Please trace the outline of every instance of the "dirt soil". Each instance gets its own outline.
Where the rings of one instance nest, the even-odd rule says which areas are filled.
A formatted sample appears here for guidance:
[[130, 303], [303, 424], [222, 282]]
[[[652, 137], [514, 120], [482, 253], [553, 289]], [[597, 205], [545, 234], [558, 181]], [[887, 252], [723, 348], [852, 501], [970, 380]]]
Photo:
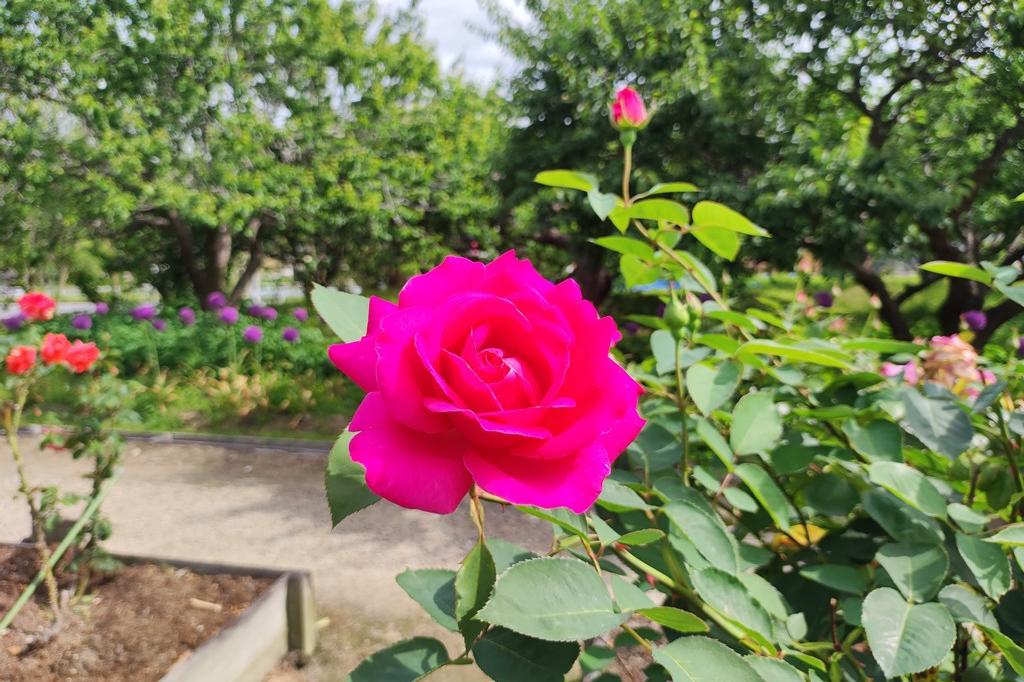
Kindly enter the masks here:
[[[175, 662], [187, 656], [250, 605], [273, 581], [269, 578], [197, 574], [187, 570], [155, 565], [130, 565], [94, 584], [90, 595], [63, 617], [55, 629], [41, 595], [24, 606], [7, 633], [0, 638], [0, 680], [15, 682], [143, 682], [160, 679]], [[38, 570], [38, 559], [32, 550], [0, 547], [0, 613], [5, 613]]]

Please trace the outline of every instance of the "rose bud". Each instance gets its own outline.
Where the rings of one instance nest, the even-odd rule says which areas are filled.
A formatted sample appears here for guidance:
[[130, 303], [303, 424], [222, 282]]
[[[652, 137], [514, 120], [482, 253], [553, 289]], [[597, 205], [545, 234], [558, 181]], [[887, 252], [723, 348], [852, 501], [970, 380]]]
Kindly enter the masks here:
[[632, 129], [641, 128], [647, 123], [648, 113], [641, 97], [637, 91], [630, 87], [620, 89], [610, 107], [611, 119], [614, 126], [618, 129]]

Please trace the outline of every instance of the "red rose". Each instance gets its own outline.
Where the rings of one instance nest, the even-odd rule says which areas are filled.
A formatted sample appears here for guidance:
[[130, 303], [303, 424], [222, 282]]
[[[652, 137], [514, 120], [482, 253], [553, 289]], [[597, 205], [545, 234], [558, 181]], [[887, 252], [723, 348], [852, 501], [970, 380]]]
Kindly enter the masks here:
[[59, 364], [65, 360], [65, 355], [71, 344], [65, 335], [60, 334], [49, 333], [45, 335], [41, 348], [41, 353], [42, 361], [47, 365]]
[[23, 314], [30, 319], [36, 321], [46, 321], [53, 318], [56, 306], [55, 301], [47, 295], [40, 292], [29, 292], [21, 297], [17, 302]]
[[37, 351], [33, 346], [18, 346], [11, 349], [6, 358], [6, 365], [8, 370], [11, 374], [20, 375], [27, 373], [35, 363]]
[[94, 342], [84, 343], [77, 339], [67, 350], [63, 359], [74, 373], [82, 373], [88, 370], [95, 364], [101, 354]]

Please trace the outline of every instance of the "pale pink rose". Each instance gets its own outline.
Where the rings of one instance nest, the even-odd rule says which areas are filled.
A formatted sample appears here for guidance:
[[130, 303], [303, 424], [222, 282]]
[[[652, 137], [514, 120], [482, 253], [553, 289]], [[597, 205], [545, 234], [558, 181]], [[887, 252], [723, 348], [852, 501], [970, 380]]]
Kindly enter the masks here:
[[365, 466], [369, 489], [401, 506], [439, 513], [452, 513], [473, 485], [513, 503], [584, 511], [596, 500], [615, 460], [645, 424], [636, 410], [641, 388], [608, 354], [620, 335], [612, 318], [600, 317], [572, 279], [556, 285], [541, 277], [530, 263], [509, 252], [487, 265], [452, 256], [428, 273], [412, 278], [400, 292], [397, 305], [371, 297], [367, 333], [360, 341], [332, 346], [328, 352], [333, 363], [368, 392], [348, 427], [357, 434], [349, 447], [353, 460]]
[[889, 362], [884, 362], [880, 367], [880, 373], [887, 378], [895, 377], [902, 374], [904, 370], [904, 366]]
[[985, 385], [990, 385], [996, 383], [997, 379], [994, 373], [988, 370], [982, 369], [980, 372], [981, 382]]
[[915, 362], [909, 362], [903, 368], [903, 377], [905, 382], [912, 385], [916, 384], [920, 381], [921, 375], [919, 369]]

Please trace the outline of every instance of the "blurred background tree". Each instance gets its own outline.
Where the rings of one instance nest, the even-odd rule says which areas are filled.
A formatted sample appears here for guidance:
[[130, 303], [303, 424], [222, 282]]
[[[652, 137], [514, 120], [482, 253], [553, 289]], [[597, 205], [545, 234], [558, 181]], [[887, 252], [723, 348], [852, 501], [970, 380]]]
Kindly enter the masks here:
[[[537, 168], [606, 168], [615, 151], [606, 134], [604, 112], [612, 83], [634, 83], [658, 108], [645, 139], [659, 141], [660, 163], [639, 188], [665, 177], [687, 177], [716, 197], [742, 209], [775, 235], [752, 253], [789, 269], [799, 248], [806, 248], [835, 271], [846, 272], [880, 300], [882, 316], [899, 339], [912, 335], [902, 307], [912, 296], [942, 279], [928, 277], [892, 292], [881, 275], [881, 266], [930, 260], [1017, 262], [1024, 254], [1023, 205], [1010, 203], [1024, 186], [1024, 98], [1024, 3], [935, 1], [834, 3], [827, 0], [699, 0], [682, 4], [668, 0], [554, 0], [525, 3], [532, 21], [525, 27], [491, 4], [499, 38], [523, 66], [510, 85], [513, 116], [526, 123], [511, 132], [503, 159], [505, 212], [534, 215], [540, 240], [566, 247], [591, 295], [601, 297], [609, 285], [602, 252], [585, 240], [608, 229], [590, 219], [585, 206], [554, 190], [534, 198], [528, 182]], [[937, 314], [938, 328], [947, 333], [957, 329], [961, 312], [984, 307], [983, 290], [970, 281], [953, 281]], [[990, 309], [982, 341], [1021, 309], [1011, 302]]]

